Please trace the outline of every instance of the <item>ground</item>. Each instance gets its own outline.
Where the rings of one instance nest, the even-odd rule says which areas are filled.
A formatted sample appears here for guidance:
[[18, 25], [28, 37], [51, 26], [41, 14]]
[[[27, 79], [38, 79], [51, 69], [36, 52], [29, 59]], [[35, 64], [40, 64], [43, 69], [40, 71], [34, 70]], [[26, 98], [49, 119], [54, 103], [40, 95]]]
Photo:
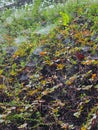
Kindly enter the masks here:
[[[52, 30], [47, 35], [39, 34], [35, 32], [33, 36], [40, 45], [36, 49], [32, 49], [35, 45], [32, 43], [27, 43], [19, 44], [16, 48], [16, 46], [10, 44], [6, 49], [2, 48], [0, 54], [1, 52], [2, 60], [0, 66], [0, 129], [3, 130], [66, 130], [98, 130], [98, 31], [97, 22], [98, 14], [95, 12], [91, 13], [89, 11], [90, 17], [83, 12], [81, 15], [81, 9], [82, 11], [86, 10], [79, 7], [75, 13], [74, 18], [69, 21], [66, 14], [62, 13], [62, 23], [58, 26], [57, 26]], [[11, 35], [8, 40], [12, 38]], [[96, 11], [96, 7], [93, 7], [95, 10]]]

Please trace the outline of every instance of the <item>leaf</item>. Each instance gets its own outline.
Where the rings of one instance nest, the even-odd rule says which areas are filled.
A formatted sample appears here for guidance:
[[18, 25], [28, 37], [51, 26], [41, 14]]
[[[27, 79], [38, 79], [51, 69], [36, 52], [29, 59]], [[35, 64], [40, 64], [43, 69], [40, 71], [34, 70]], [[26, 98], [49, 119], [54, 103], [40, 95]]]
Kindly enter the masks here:
[[3, 72], [3, 70], [0, 70], [0, 76]]
[[10, 73], [10, 75], [15, 76], [16, 74], [16, 73], [13, 69]]
[[47, 52], [40, 52], [40, 56], [43, 56], [47, 54]]
[[97, 89], [98, 89], [98, 84], [93, 87]]
[[25, 123], [23, 124], [18, 127], [19, 129], [26, 128], [27, 127], [27, 123]]
[[34, 90], [32, 90], [28, 92], [29, 97], [30, 96], [33, 96], [35, 94], [40, 90], [36, 89]]
[[77, 63], [77, 61], [76, 61], [71, 58], [70, 60], [73, 65], [76, 65]]
[[17, 54], [13, 54], [12, 56], [13, 58], [17, 58], [19, 56]]
[[83, 12], [83, 8], [80, 7], [78, 10], [78, 14], [82, 14]]
[[0, 114], [0, 120], [1, 120], [5, 119], [7, 115], [5, 114]]
[[2, 103], [0, 103], [0, 109], [6, 110], [6, 106]]
[[61, 126], [62, 129], [67, 130], [69, 126], [68, 123], [62, 123]]
[[82, 90], [88, 90], [92, 88], [92, 85], [88, 85], [86, 86], [82, 86]]
[[45, 90], [41, 93], [44, 95], [47, 95], [49, 92], [49, 90]]
[[88, 30], [87, 30], [83, 31], [84, 38], [85, 37], [90, 36], [90, 31]]
[[57, 112], [58, 114], [58, 109], [56, 108], [51, 110], [53, 111], [52, 112], [56, 114]]
[[80, 114], [81, 116], [81, 111], [79, 111], [73, 114], [73, 115], [78, 118], [79, 118]]
[[77, 51], [75, 54], [75, 56], [76, 56], [78, 60], [83, 60], [85, 57], [83, 54]]
[[77, 77], [77, 75], [73, 75], [75, 76], [70, 77], [70, 79], [66, 81], [67, 86], [68, 85], [71, 85], [75, 80]]
[[87, 127], [86, 129], [83, 125], [81, 128], [81, 130], [87, 130]]
[[90, 79], [94, 80], [97, 76], [96, 74], [92, 74], [92, 78]]
[[61, 100], [58, 99], [56, 100], [57, 104], [58, 105], [63, 107], [65, 104], [66, 103], [62, 103]]
[[47, 80], [42, 80], [41, 82], [43, 86], [45, 86], [47, 82], [45, 81]]
[[12, 66], [12, 69], [16, 69], [16, 65], [17, 66], [15, 62]]
[[60, 14], [62, 18], [62, 22], [65, 27], [69, 22], [69, 17], [66, 13], [62, 12], [60, 12]]
[[2, 84], [0, 86], [0, 90], [5, 90], [6, 88], [6, 86]]
[[58, 64], [57, 67], [58, 71], [59, 70], [63, 69], [64, 65], [62, 64]]
[[83, 61], [82, 64], [85, 65], [91, 65], [92, 64], [97, 65], [98, 64], [98, 60], [85, 60], [87, 61]]

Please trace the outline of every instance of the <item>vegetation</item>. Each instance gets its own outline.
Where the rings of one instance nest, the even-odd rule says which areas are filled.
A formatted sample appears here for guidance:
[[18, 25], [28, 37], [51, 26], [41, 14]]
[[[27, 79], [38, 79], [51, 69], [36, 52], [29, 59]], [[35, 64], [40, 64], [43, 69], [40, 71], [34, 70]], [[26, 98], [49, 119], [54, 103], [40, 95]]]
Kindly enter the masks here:
[[80, 0], [75, 1], [71, 0], [68, 1], [62, 5], [60, 3], [49, 6], [42, 8], [41, 5], [41, 0], [33, 4], [35, 5], [27, 5], [18, 9], [8, 9], [0, 13], [0, 130], [98, 130], [98, 25], [98, 4], [97, 0], [93, 1], [87, 0], [80, 1]]

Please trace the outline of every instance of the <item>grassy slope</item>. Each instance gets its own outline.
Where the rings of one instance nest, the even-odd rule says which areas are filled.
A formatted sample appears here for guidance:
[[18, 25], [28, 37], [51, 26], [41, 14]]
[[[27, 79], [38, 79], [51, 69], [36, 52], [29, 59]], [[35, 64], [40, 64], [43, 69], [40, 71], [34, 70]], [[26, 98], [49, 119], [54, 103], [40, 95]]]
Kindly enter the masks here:
[[[3, 130], [7, 129], [10, 130], [16, 129], [20, 130], [25, 129], [29, 130], [33, 129], [36, 130], [40, 129], [45, 130], [51, 129], [52, 130], [77, 130], [75, 129], [84, 130], [97, 130], [98, 128], [98, 90], [98, 36], [98, 29], [97, 25], [98, 21], [98, 14], [97, 3], [82, 4], [82, 3], [78, 5], [74, 3], [72, 7], [68, 2], [68, 5], [60, 8], [60, 5], [56, 6], [55, 9], [50, 9], [49, 12], [45, 11], [35, 19], [36, 23], [30, 19], [33, 14], [28, 11], [24, 11], [23, 15], [18, 18], [12, 17], [15, 21], [11, 23], [8, 23], [4, 20], [12, 14], [9, 10], [1, 17], [2, 26], [3, 24], [5, 31], [1, 33], [4, 39], [2, 42], [0, 56], [1, 54], [0, 69], [0, 129]], [[35, 30], [35, 25], [39, 27], [48, 23], [55, 23], [59, 26], [52, 31], [47, 35], [38, 35], [33, 32], [32, 31]], [[17, 48], [12, 46], [16, 46], [16, 43], [14, 43], [14, 38], [19, 37], [22, 30], [27, 31], [22, 33], [24, 37], [28, 36], [28, 39], [25, 43], [17, 45]], [[60, 14], [59, 12], [66, 12], [70, 17], [70, 22], [63, 13]], [[30, 22], [24, 20], [26, 15]], [[40, 46], [35, 51], [36, 46]], [[32, 30], [30, 34], [28, 30]], [[3, 48], [7, 46], [6, 50]]]

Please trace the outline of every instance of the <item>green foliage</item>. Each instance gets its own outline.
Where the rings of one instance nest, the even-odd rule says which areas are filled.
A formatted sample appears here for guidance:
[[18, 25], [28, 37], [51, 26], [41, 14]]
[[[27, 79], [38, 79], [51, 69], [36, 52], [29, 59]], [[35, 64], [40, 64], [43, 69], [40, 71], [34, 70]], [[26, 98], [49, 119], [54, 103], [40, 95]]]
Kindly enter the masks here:
[[62, 23], [64, 26], [68, 25], [69, 21], [69, 17], [66, 13], [60, 12], [60, 14], [62, 18]]
[[35, 2], [34, 0], [33, 10], [32, 11], [32, 15], [34, 18], [38, 18], [40, 5], [41, 4], [41, 0], [36, 0]]

